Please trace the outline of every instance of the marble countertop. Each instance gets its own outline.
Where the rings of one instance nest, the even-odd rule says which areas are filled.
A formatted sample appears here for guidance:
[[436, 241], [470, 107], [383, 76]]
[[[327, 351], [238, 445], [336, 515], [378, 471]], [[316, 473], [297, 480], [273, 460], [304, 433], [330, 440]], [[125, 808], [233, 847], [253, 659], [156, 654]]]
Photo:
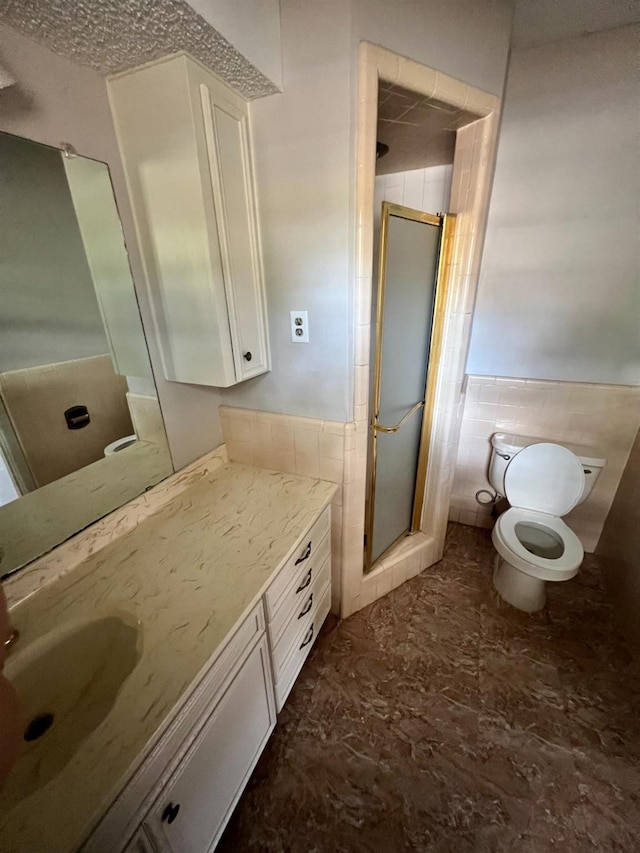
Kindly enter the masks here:
[[12, 620], [19, 629], [21, 647], [64, 623], [125, 611], [141, 624], [142, 648], [140, 660], [124, 684], [110, 713], [83, 743], [66, 767], [50, 782], [10, 808], [10, 779], [0, 799], [0, 831], [3, 853], [24, 853], [46, 849], [50, 853], [68, 853], [76, 848], [127, 781], [236, 626], [258, 600], [306, 530], [332, 498], [336, 487], [328, 482], [274, 472], [228, 462], [197, 481], [123, 537], [113, 541], [12, 610]]

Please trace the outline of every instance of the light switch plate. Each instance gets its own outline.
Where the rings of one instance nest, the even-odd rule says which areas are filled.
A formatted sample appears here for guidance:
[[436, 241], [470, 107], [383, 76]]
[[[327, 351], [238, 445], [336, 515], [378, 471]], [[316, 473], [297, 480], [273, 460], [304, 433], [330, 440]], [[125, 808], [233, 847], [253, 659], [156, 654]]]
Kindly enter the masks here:
[[308, 313], [306, 310], [290, 311], [291, 325], [291, 332], [292, 342], [297, 343], [309, 343]]

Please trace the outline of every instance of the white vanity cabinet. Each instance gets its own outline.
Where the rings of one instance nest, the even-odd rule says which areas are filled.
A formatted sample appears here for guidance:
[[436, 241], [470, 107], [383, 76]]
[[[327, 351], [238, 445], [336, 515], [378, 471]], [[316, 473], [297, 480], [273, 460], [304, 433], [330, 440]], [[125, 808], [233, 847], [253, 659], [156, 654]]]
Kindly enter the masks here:
[[233, 632], [206, 673], [86, 843], [80, 853], [119, 853], [126, 843], [125, 853], [209, 853], [213, 851], [276, 723], [276, 710], [280, 711], [331, 607], [330, 506], [326, 506], [295, 544], [289, 556], [251, 610]]
[[189, 55], [183, 53], [109, 78], [109, 95], [149, 286], [154, 319], [166, 379], [225, 388], [270, 370], [264, 287], [247, 103]]

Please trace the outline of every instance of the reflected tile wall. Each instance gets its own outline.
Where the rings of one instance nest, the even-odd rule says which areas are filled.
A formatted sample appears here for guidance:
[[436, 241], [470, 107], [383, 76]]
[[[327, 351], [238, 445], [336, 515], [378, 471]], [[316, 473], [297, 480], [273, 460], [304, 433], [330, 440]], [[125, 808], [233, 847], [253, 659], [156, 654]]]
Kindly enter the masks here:
[[[127, 383], [125, 377], [115, 374], [110, 356], [105, 354], [0, 373], [0, 394], [36, 486], [43, 486], [101, 459], [107, 444], [132, 432], [132, 422], [126, 402]], [[69, 430], [63, 413], [70, 407], [80, 404], [87, 406], [91, 420], [89, 429]]]
[[595, 549], [640, 424], [640, 388], [634, 387], [483, 376], [468, 376], [450, 512], [451, 520], [482, 527], [492, 527], [491, 509], [477, 505], [474, 496], [478, 489], [489, 488], [487, 473], [490, 454], [490, 437], [495, 432], [504, 431], [562, 442], [581, 444], [597, 448], [608, 460], [589, 499], [568, 515], [566, 520], [579, 536], [585, 549], [591, 552]]

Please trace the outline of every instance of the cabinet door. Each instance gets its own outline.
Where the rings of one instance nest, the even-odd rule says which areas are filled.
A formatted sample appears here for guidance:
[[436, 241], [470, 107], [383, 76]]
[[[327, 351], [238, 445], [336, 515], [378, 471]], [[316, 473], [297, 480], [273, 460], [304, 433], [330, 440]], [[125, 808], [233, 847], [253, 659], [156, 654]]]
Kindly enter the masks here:
[[202, 83], [199, 88], [203, 114], [215, 207], [237, 382], [268, 371], [268, 350], [265, 327], [265, 313], [261, 259], [257, 221], [257, 210], [246, 107], [241, 109], [222, 98], [208, 86]]
[[263, 278], [247, 103], [200, 65], [182, 53], [109, 78], [108, 89], [149, 286], [156, 334], [167, 380], [221, 387], [227, 387], [267, 371], [270, 367]]
[[160, 847], [176, 853], [206, 853], [214, 848], [261, 752], [275, 724], [271, 682], [266, 639], [264, 635], [250, 654], [216, 707], [189, 751], [157, 801], [145, 824]]

